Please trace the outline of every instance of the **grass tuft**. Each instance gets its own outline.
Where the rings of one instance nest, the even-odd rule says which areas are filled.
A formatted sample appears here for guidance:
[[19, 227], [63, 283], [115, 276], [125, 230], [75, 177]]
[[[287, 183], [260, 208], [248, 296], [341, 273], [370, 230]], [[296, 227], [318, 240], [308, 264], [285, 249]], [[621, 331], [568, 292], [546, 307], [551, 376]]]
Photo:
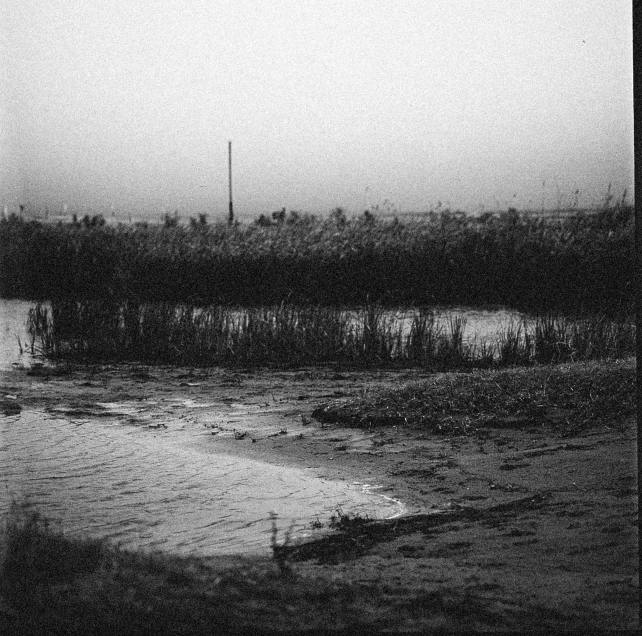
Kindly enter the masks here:
[[408, 384], [400, 388], [365, 392], [361, 397], [327, 403], [317, 408], [312, 414], [317, 420], [362, 428], [385, 425], [412, 426], [443, 434], [465, 434], [489, 427], [518, 427], [531, 426], [546, 427], [566, 436], [591, 427], [622, 422], [636, 413], [636, 373], [634, 359], [618, 361], [579, 363], [506, 370], [485, 370], [468, 373], [448, 373], [434, 376], [428, 380]]

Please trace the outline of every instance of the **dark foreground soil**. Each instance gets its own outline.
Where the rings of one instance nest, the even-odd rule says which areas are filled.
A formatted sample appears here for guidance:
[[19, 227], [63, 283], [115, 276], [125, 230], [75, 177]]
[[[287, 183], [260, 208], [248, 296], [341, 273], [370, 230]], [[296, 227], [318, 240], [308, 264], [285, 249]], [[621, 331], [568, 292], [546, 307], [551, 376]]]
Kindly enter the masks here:
[[[324, 580], [349, 585], [351, 624], [397, 631], [415, 630], [570, 631], [636, 630], [639, 626], [637, 436], [635, 417], [563, 436], [554, 422], [565, 413], [551, 414], [551, 426], [528, 426], [516, 419], [464, 436], [439, 436], [417, 428], [387, 427], [361, 430], [316, 422], [310, 414], [328, 400], [357, 394], [362, 387], [392, 386], [421, 378], [417, 372], [377, 372], [324, 370], [276, 371], [198, 371], [132, 367], [13, 372], [4, 376], [0, 394], [12, 396], [6, 406], [65, 405], [90, 412], [92, 403], [171, 396], [218, 403], [217, 409], [190, 411], [187, 418], [196, 427], [208, 426], [211, 452], [237, 454], [276, 464], [303, 465], [331, 478], [381, 485], [379, 492], [405, 503], [408, 514], [381, 522], [339, 516], [334, 529], [312, 542], [281, 548], [279, 556], [295, 586], [305, 587], [304, 581]], [[269, 612], [255, 600], [238, 598], [238, 628], [296, 629], [347, 627], [330, 597], [316, 599], [324, 623], [317, 623], [313, 607], [298, 613], [296, 601], [281, 608], [271, 600]]]

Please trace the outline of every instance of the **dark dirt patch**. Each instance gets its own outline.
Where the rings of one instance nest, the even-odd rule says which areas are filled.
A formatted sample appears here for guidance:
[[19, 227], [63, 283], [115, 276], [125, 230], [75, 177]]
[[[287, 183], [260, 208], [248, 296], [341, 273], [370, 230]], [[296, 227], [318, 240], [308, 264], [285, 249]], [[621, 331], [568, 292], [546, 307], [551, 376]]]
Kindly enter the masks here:
[[549, 496], [545, 493], [538, 493], [533, 495], [486, 509], [462, 508], [448, 512], [414, 516], [382, 521], [371, 521], [353, 525], [335, 534], [316, 541], [293, 547], [287, 550], [288, 558], [294, 561], [315, 559], [322, 563], [330, 563], [363, 556], [379, 543], [392, 541], [398, 537], [419, 532], [423, 533], [434, 528], [462, 520], [471, 521], [494, 521], [507, 518], [520, 511], [536, 509], [544, 505]]

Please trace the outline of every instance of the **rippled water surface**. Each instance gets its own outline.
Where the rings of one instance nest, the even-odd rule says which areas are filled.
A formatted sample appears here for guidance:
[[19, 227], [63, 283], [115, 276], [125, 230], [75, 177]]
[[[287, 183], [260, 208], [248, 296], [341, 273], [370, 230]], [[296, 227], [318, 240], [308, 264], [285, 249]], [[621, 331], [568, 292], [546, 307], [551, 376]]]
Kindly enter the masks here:
[[[207, 406], [215, 417], [217, 405], [181, 402], [158, 433], [129, 423], [142, 415], [125, 399], [107, 404], [93, 404], [89, 413], [66, 406], [24, 406], [20, 413], [0, 416], [0, 465], [2, 473], [0, 508], [6, 512], [11, 500], [24, 501], [69, 534], [109, 538], [129, 547], [142, 547], [208, 555], [242, 552], [268, 552], [270, 543], [270, 511], [278, 514], [281, 531], [297, 520], [295, 536], [308, 533], [311, 520], [327, 520], [338, 508], [380, 518], [404, 513], [403, 504], [378, 494], [376, 490], [363, 484], [350, 484], [324, 479], [312, 470], [274, 465], [198, 448], [204, 431], [191, 429], [184, 422], [177, 426], [181, 408]], [[1, 400], [15, 400], [10, 388], [18, 367], [31, 364], [30, 357], [19, 347], [28, 341], [24, 326], [30, 303], [19, 301], [0, 301], [0, 373], [2, 377]], [[495, 331], [499, 323], [510, 318], [508, 313], [466, 312], [468, 335]], [[31, 389], [38, 392], [36, 379]]]
[[3, 467], [4, 508], [11, 497], [26, 502], [67, 532], [89, 536], [106, 537], [132, 547], [159, 548], [185, 553], [194, 552], [209, 555], [251, 550], [265, 551], [269, 547], [270, 511], [277, 512], [282, 530], [297, 519], [299, 534], [306, 532], [304, 525], [318, 516], [326, 520], [337, 506], [375, 516], [393, 516], [399, 512], [399, 506], [355, 485], [319, 479], [313, 472], [221, 455], [204, 454], [180, 446], [175, 436], [168, 440], [138, 429], [125, 428], [116, 423], [87, 421], [81, 424], [39, 411], [24, 411], [20, 415], [3, 418], [0, 422], [0, 462]]

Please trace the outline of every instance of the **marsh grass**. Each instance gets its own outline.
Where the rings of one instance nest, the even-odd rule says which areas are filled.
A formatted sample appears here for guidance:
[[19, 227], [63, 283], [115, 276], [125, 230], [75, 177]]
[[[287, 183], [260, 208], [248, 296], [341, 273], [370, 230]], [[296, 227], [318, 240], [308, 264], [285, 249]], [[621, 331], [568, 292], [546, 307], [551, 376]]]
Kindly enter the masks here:
[[623, 426], [626, 419], [634, 416], [636, 409], [636, 372], [634, 359], [611, 361], [597, 361], [551, 365], [538, 365], [530, 368], [483, 370], [464, 373], [448, 373], [393, 389], [366, 391], [359, 397], [331, 402], [316, 409], [312, 414], [317, 420], [362, 428], [382, 425], [415, 426], [433, 432], [447, 434], [466, 434], [490, 427], [550, 427], [564, 437], [590, 427], [601, 425], [612, 427]]
[[421, 308], [412, 313], [387, 311], [381, 306], [372, 304], [357, 310], [311, 306], [300, 307], [283, 303], [273, 307], [235, 308], [219, 306], [200, 307], [162, 303], [115, 302], [111, 300], [57, 301], [48, 306], [38, 303], [29, 312], [28, 329], [37, 351], [52, 359], [81, 362], [137, 362], [147, 364], [172, 364], [196, 366], [243, 365], [287, 367], [332, 364], [362, 366], [419, 367], [432, 370], [483, 368], [620, 357], [632, 354], [635, 349], [635, 325], [626, 316], [617, 320], [603, 316], [568, 317], [549, 315], [507, 324], [491, 338], [464, 340], [465, 316], [452, 314], [445, 323], [438, 321], [431, 309]]
[[[533, 336], [529, 331], [525, 322], [510, 321], [498, 335], [496, 347], [498, 362], [499, 366], [509, 366], [522, 363], [525, 360], [531, 361], [533, 357]], [[493, 350], [483, 350], [481, 355], [488, 355], [493, 357]]]
[[0, 220], [0, 296], [45, 300], [119, 298], [147, 302], [163, 301], [204, 305], [268, 306], [288, 302], [299, 305], [354, 306], [375, 303], [389, 307], [415, 305], [502, 305], [530, 311], [575, 310], [607, 311], [634, 299], [635, 248], [633, 208], [620, 203], [595, 214], [579, 213], [562, 218], [545, 218], [516, 213], [472, 217], [459, 213], [429, 214], [417, 219], [381, 219], [371, 214], [354, 220], [338, 214], [322, 220], [293, 214], [281, 223], [235, 225], [217, 224], [118, 226], [82, 224], [56, 225], [24, 221], [17, 217]]

